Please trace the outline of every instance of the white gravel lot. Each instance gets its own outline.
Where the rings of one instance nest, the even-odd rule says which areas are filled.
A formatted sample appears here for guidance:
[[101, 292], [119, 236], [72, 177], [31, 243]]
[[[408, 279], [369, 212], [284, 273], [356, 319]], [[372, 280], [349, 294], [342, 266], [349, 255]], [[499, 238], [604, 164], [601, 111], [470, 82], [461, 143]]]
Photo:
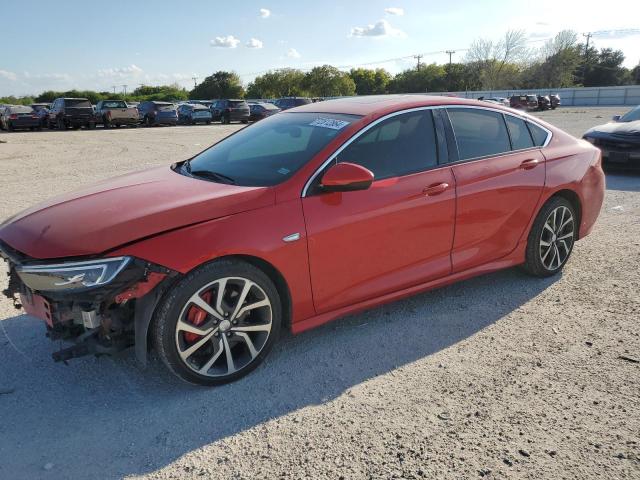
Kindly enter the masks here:
[[[8, 300], [0, 298], [0, 479], [222, 478], [310, 478], [314, 479], [413, 478], [640, 479], [640, 364], [619, 358], [640, 359], [640, 173], [608, 173], [605, 205], [593, 233], [578, 243], [561, 277], [543, 280], [531, 278], [514, 269], [480, 277], [356, 315], [295, 337], [286, 334], [260, 369], [235, 384], [210, 389], [187, 386], [166, 373], [157, 360], [144, 372], [137, 367], [131, 351], [115, 357], [85, 358], [54, 365], [49, 356], [57, 348], [45, 338], [42, 323], [13, 309]], [[214, 125], [191, 127], [54, 132], [0, 133], [0, 218], [4, 218], [43, 199], [116, 174], [184, 159], [239, 127]], [[576, 136], [624, 109], [575, 107], [541, 114]]]

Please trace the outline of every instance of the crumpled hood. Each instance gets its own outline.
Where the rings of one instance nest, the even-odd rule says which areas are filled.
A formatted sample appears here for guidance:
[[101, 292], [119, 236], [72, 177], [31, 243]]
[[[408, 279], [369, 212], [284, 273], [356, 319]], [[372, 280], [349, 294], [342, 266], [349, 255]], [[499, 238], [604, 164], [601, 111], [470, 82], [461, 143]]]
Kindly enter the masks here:
[[601, 133], [609, 134], [632, 135], [636, 135], [640, 136], [640, 120], [629, 122], [612, 122], [594, 127], [587, 131], [586, 134]]
[[0, 239], [14, 249], [32, 258], [41, 259], [82, 256], [98, 254], [127, 243], [173, 229], [271, 205], [276, 200], [273, 190], [267, 187], [242, 187], [211, 182], [180, 175], [166, 166], [116, 177], [80, 191], [60, 196], [28, 209], [9, 219], [0, 226]]

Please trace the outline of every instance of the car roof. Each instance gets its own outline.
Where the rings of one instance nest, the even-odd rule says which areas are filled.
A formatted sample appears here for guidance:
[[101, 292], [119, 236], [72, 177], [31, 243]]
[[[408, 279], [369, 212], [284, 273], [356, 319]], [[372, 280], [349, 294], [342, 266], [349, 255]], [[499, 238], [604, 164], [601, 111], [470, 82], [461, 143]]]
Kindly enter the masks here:
[[[286, 112], [334, 113], [360, 115], [364, 116], [371, 115], [381, 115], [397, 111], [427, 106], [453, 105], [486, 106], [482, 101], [453, 97], [418, 94], [412, 95], [406, 94], [404, 95], [388, 95], [370, 96], [350, 97], [324, 101], [300, 106]], [[501, 107], [496, 104], [496, 108]]]

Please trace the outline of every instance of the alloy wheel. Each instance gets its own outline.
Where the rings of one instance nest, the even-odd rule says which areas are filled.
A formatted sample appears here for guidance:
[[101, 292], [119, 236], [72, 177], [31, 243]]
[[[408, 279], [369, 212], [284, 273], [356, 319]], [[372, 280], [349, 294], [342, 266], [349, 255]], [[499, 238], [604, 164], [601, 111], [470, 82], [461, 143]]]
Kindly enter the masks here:
[[539, 243], [539, 252], [541, 263], [547, 270], [552, 271], [558, 270], [564, 263], [570, 254], [574, 243], [574, 220], [572, 212], [566, 206], [559, 206], [551, 211], [544, 224]]
[[210, 377], [223, 377], [239, 371], [253, 362], [267, 343], [272, 327], [272, 305], [264, 290], [256, 283], [246, 278], [238, 277], [224, 277], [209, 283], [193, 294], [182, 308], [175, 330], [175, 340], [178, 354], [183, 363], [190, 369], [198, 374]]

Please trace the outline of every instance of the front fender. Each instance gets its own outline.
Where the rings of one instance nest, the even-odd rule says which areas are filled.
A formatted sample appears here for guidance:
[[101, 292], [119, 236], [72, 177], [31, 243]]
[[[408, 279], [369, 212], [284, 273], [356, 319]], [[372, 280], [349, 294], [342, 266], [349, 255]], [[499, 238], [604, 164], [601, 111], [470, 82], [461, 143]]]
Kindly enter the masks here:
[[[302, 320], [315, 314], [312, 298], [307, 248], [307, 239], [301, 201], [297, 198], [258, 209], [224, 217], [157, 235], [117, 249], [108, 254], [114, 256], [131, 255], [185, 274], [203, 264], [222, 257], [238, 255], [255, 257], [271, 265], [282, 275], [289, 287], [291, 296], [292, 322]], [[301, 236], [299, 240], [286, 242], [284, 238], [297, 233]]]

